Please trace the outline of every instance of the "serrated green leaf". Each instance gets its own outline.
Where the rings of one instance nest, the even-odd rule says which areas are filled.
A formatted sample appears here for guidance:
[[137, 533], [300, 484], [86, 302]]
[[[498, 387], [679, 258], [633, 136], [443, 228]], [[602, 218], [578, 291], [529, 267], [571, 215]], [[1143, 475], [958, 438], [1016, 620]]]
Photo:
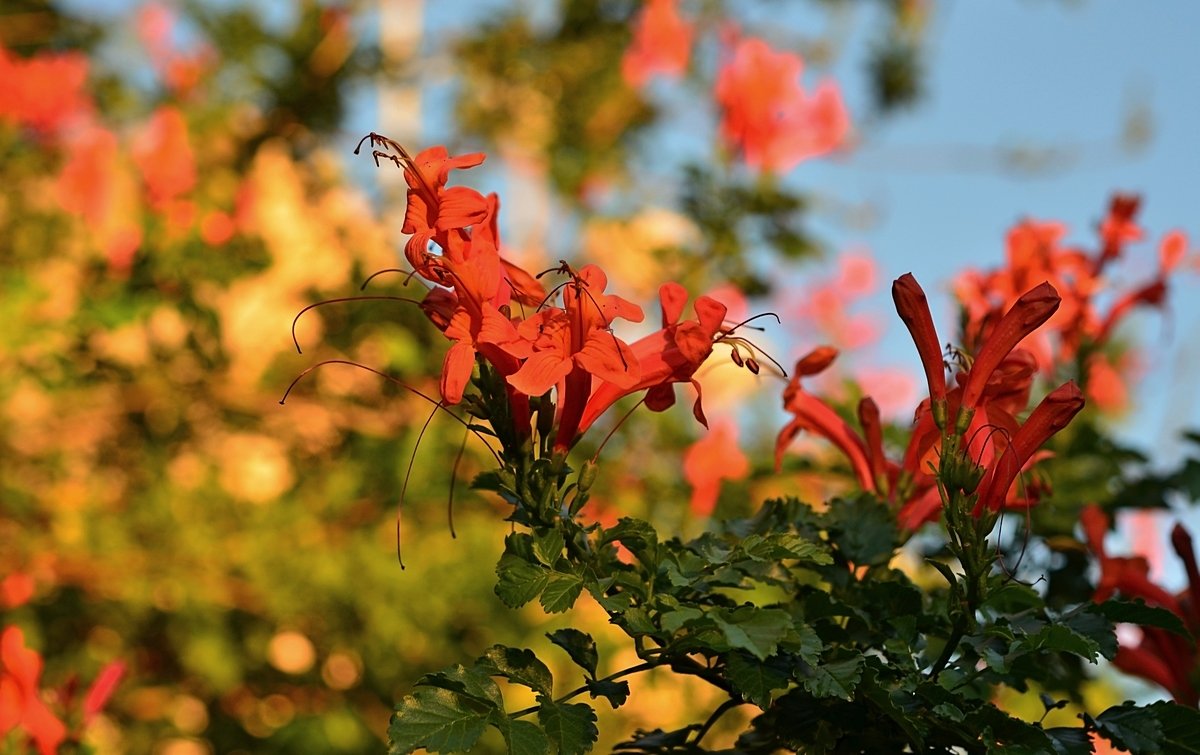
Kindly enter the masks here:
[[549, 572], [511, 553], [506, 553], [501, 556], [496, 569], [498, 580], [494, 593], [510, 608], [518, 608], [538, 596], [547, 585]]
[[1149, 755], [1154, 752], [1166, 755], [1197, 755], [1200, 751], [1200, 710], [1168, 702], [1157, 702], [1142, 708], [1129, 703], [1109, 708], [1094, 720], [1101, 734], [1133, 755]]
[[504, 707], [503, 699], [499, 688], [486, 671], [477, 667], [468, 668], [459, 663], [446, 669], [424, 675], [416, 682], [417, 686], [438, 687], [472, 698], [502, 711]]
[[424, 747], [431, 752], [452, 752], [469, 750], [483, 733], [494, 708], [480, 701], [440, 687], [424, 687], [407, 696], [400, 702], [392, 716], [388, 729], [389, 755], [403, 755]]
[[556, 748], [559, 755], [581, 755], [591, 750], [598, 736], [595, 711], [589, 705], [582, 703], [575, 704], [557, 703], [540, 695], [537, 700], [540, 706], [538, 712], [539, 722], [549, 738], [552, 747]]
[[571, 608], [581, 593], [583, 586], [583, 582], [581, 578], [573, 574], [557, 572], [550, 572], [541, 595], [540, 602], [544, 610], [549, 613], [560, 613]]
[[562, 554], [564, 543], [563, 536], [559, 530], [550, 530], [545, 533], [534, 538], [533, 552], [538, 561], [549, 567], [553, 567]]
[[739, 545], [740, 550], [750, 559], [762, 562], [771, 562], [786, 559], [796, 559], [818, 564], [831, 564], [833, 559], [824, 545], [806, 539], [794, 533], [771, 533], [766, 536], [755, 534], [748, 535]]
[[761, 660], [765, 659], [777, 651], [779, 643], [793, 627], [793, 621], [790, 615], [780, 609], [766, 609], [749, 606], [744, 606], [732, 611], [722, 610], [710, 612], [710, 616], [724, 635], [731, 648], [745, 650]]
[[508, 750], [508, 755], [549, 755], [549, 739], [545, 732], [537, 725], [531, 722], [517, 720], [511, 722], [502, 728]]
[[781, 641], [780, 645], [789, 652], [800, 657], [806, 663], [813, 665], [819, 662], [820, 654], [825, 650], [825, 645], [813, 627], [807, 624], [796, 623], [786, 637]]
[[812, 667], [812, 675], [803, 680], [803, 687], [816, 698], [836, 697], [846, 700], [852, 700], [854, 690], [861, 679], [864, 660], [861, 654], [854, 651], [839, 651], [830, 655], [837, 660], [829, 658]]
[[615, 526], [606, 530], [601, 540], [601, 545], [619, 541], [644, 564], [653, 567], [657, 566], [657, 548], [658, 544], [657, 533], [649, 523], [636, 519], [625, 517], [620, 519]]
[[1081, 727], [1056, 727], [1045, 730], [1046, 735], [1050, 738], [1055, 748], [1056, 755], [1090, 755], [1094, 752], [1092, 740], [1087, 730]]
[[545, 634], [551, 642], [564, 650], [575, 664], [581, 667], [589, 677], [594, 678], [598, 662], [598, 654], [594, 640], [588, 633], [572, 628], [564, 628]]
[[607, 700], [612, 708], [616, 709], [625, 703], [630, 693], [630, 689], [627, 681], [614, 681], [604, 680], [594, 681], [590, 680], [585, 683], [591, 698], [603, 697]]
[[531, 650], [514, 648], [501, 645], [494, 645], [485, 652], [478, 665], [480, 669], [492, 676], [501, 676], [516, 684], [528, 687], [543, 695], [553, 696], [553, 680], [551, 672]]
[[1149, 606], [1140, 598], [1133, 601], [1110, 599], [1095, 607], [1098, 612], [1114, 623], [1129, 623], [1163, 629], [1190, 639], [1191, 635], [1177, 614], [1157, 606]]
[[673, 634], [689, 622], [693, 622], [705, 618], [704, 612], [697, 608], [685, 606], [667, 611], [664, 611], [660, 617], [660, 623], [664, 631]]
[[787, 670], [769, 662], [759, 661], [747, 653], [735, 651], [728, 654], [726, 665], [726, 676], [743, 698], [765, 710], [771, 705], [771, 691], [786, 687], [790, 676]]
[[828, 514], [830, 540], [846, 559], [857, 565], [882, 565], [891, 560], [898, 538], [897, 526], [891, 509], [872, 496], [861, 495], [855, 498], [837, 499], [830, 502]]

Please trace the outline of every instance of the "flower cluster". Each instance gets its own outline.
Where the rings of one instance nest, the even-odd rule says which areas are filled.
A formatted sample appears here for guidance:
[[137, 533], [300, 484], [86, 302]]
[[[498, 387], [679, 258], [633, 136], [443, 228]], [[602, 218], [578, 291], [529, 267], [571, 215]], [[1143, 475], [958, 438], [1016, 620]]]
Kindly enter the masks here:
[[1142, 556], [1120, 557], [1108, 555], [1103, 538], [1110, 525], [1109, 517], [1099, 507], [1089, 506], [1080, 513], [1085, 540], [1099, 561], [1100, 575], [1094, 598], [1095, 602], [1102, 602], [1118, 594], [1127, 600], [1142, 599], [1149, 605], [1165, 609], [1178, 616], [1193, 636], [1189, 637], [1160, 628], [1149, 626], [1142, 627], [1142, 638], [1135, 644], [1122, 642], [1113, 663], [1123, 671], [1161, 685], [1180, 703], [1191, 706], [1200, 705], [1200, 686], [1196, 681], [1200, 673], [1200, 650], [1194, 637], [1200, 636], [1200, 572], [1191, 535], [1180, 524], [1176, 524], [1171, 535], [1172, 546], [1183, 565], [1188, 582], [1187, 587], [1178, 594], [1172, 594], [1150, 580], [1149, 562]]
[[[41, 688], [42, 658], [36, 651], [26, 647], [23, 633], [17, 626], [9, 626], [0, 633], [0, 740], [16, 728], [23, 731], [43, 755], [53, 755], [68, 737], [68, 728], [44, 700]], [[81, 711], [81, 725], [86, 726], [102, 710], [124, 674], [124, 664], [118, 661], [109, 664], [101, 671], [84, 696]], [[69, 690], [64, 690], [59, 698], [70, 699]]]
[[[1058, 308], [1060, 299], [1052, 286], [1045, 282], [1024, 293], [1003, 316], [972, 358], [956, 372], [956, 386], [949, 387], [939, 340], [923, 289], [909, 273], [894, 282], [892, 291], [897, 311], [912, 335], [924, 367], [930, 397], [918, 406], [908, 444], [900, 463], [886, 457], [878, 404], [869, 396], [859, 401], [858, 416], [863, 433], [859, 434], [827, 402], [803, 389], [802, 380], [825, 370], [837, 356], [837, 350], [822, 346], [800, 359], [784, 396], [784, 406], [794, 417], [777, 436], [776, 464], [799, 431], [808, 431], [830, 440], [849, 460], [859, 486], [897, 505], [899, 521], [910, 530], [937, 518], [944, 500], [937, 478], [946, 486], [948, 475], [960, 481], [965, 492], [977, 495], [975, 514], [1036, 503], [1038, 492], [1034, 486], [1021, 491], [1014, 485], [1021, 470], [1038, 459], [1038, 449], [1083, 408], [1083, 397], [1073, 382], [1067, 382], [1045, 396], [1022, 424], [1016, 416], [1028, 406], [1036, 366], [1032, 355], [1017, 345], [1044, 324]], [[958, 453], [963, 454], [959, 474], [947, 468], [960, 463]]]
[[[565, 263], [534, 276], [503, 257], [497, 227], [498, 197], [460, 186], [447, 187], [450, 171], [478, 166], [485, 158], [481, 153], [451, 157], [444, 147], [433, 147], [411, 156], [395, 141], [371, 134], [376, 158], [390, 159], [403, 168], [408, 187], [408, 206], [403, 230], [411, 235], [404, 252], [415, 273], [434, 285], [421, 303], [422, 309], [453, 343], [444, 359], [441, 377], [441, 399], [450, 406], [462, 401], [477, 360], [484, 360], [505, 382], [516, 436], [528, 437], [532, 431], [530, 402], [555, 390], [554, 448], [568, 451], [605, 411], [624, 396], [645, 392], [644, 404], [653, 411], [663, 411], [675, 402], [674, 383], [690, 383], [696, 388], [695, 417], [705, 424], [698, 382], [692, 377], [716, 344], [734, 331], [725, 325], [726, 305], [702, 295], [694, 301], [695, 318], [683, 317], [689, 294], [680, 284], [669, 282], [660, 287], [661, 328], [629, 344], [612, 331], [615, 321], [641, 322], [644, 314], [638, 305], [607, 291], [607, 276], [594, 264], [575, 270]], [[538, 280], [549, 273], [562, 274], [566, 279], [547, 294]], [[560, 293], [562, 306], [549, 304]]]
[[1081, 358], [1081, 376], [1087, 396], [1104, 409], [1120, 409], [1125, 403], [1126, 389], [1112, 357], [1102, 352], [1117, 326], [1135, 307], [1164, 305], [1170, 275], [1179, 268], [1187, 253], [1188, 239], [1180, 230], [1168, 233], [1160, 239], [1157, 269], [1152, 278], [1133, 288], [1105, 296], [1109, 287], [1105, 272], [1123, 256], [1129, 243], [1144, 239], [1145, 231], [1135, 222], [1141, 199], [1135, 196], [1118, 194], [1112, 199], [1107, 216], [1098, 228], [1098, 247], [1092, 252], [1064, 244], [1067, 227], [1057, 222], [1022, 221], [1007, 236], [1007, 265], [991, 271], [968, 270], [958, 276], [953, 287], [965, 313], [964, 341], [969, 351], [983, 341], [1019, 295], [1037, 282], [1049, 281], [1059, 293], [1061, 305], [1047, 324], [1025, 344], [1042, 372], [1050, 375], [1060, 366]]

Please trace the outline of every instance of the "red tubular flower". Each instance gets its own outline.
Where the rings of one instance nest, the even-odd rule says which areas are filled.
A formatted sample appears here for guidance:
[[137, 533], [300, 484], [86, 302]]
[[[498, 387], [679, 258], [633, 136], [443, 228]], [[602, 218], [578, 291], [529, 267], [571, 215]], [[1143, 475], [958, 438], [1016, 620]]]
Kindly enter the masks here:
[[976, 513], [986, 510], [996, 511], [1003, 507], [1009, 490], [1020, 471], [1046, 441], [1067, 425], [1070, 421], [1084, 406], [1083, 396], [1074, 382], [1069, 381], [1046, 396], [1039, 404], [1011, 438], [1007, 447], [996, 462], [990, 466], [980, 485]]
[[935, 407], [942, 405], [942, 410], [935, 409], [935, 418], [940, 426], [944, 425], [945, 419], [944, 406], [946, 394], [945, 368], [940, 344], [928, 305], [927, 297], [911, 273], [906, 273], [893, 283], [892, 294], [898, 314], [908, 329], [916, 345], [926, 376], [931, 401]]
[[847, 457], [862, 489], [873, 492], [877, 489], [867, 446], [861, 437], [839, 416], [835, 410], [819, 398], [803, 390], [800, 378], [816, 374], [828, 367], [836, 356], [837, 351], [828, 346], [820, 347], [799, 359], [794, 373], [783, 395], [785, 409], [793, 414], [793, 419], [782, 429], [777, 437], [775, 454], [776, 470], [780, 467], [785, 450], [803, 429], [829, 440]]
[[574, 434], [564, 433], [561, 427], [556, 443], [557, 448], [568, 448], [610, 407], [624, 396], [646, 390], [645, 404], [651, 411], [663, 411], [675, 403], [674, 383], [691, 382], [697, 393], [692, 412], [698, 421], [708, 427], [703, 411], [699, 383], [692, 378], [695, 372], [711, 353], [714, 342], [720, 336], [726, 311], [725, 305], [707, 296], [698, 296], [694, 305], [696, 320], [681, 320], [683, 310], [688, 298], [687, 290], [677, 283], [669, 282], [659, 288], [663, 328], [635, 342], [630, 347], [640, 370], [640, 376], [634, 385], [625, 386], [609, 381], [602, 381], [592, 392], [586, 403]]
[[972, 365], [963, 390], [960, 413], [975, 409], [993, 372], [1015, 347], [1027, 336], [1048, 320], [1058, 308], [1061, 300], [1053, 286], [1044, 282], [1020, 297], [999, 322], [983, 344]]

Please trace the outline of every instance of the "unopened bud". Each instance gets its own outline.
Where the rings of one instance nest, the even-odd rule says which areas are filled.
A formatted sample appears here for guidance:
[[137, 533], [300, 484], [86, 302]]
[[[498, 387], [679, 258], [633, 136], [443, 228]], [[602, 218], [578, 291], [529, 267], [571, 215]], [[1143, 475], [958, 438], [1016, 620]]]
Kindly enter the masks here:
[[598, 467], [593, 461], [585, 461], [580, 468], [578, 486], [579, 492], [586, 492], [590, 489], [597, 477], [598, 473]]

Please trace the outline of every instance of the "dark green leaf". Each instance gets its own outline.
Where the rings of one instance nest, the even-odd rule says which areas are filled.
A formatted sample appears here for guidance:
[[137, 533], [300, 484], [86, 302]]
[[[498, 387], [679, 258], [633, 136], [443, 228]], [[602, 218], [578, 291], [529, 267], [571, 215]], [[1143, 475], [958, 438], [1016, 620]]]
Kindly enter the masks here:
[[751, 606], [744, 606], [733, 611], [714, 611], [710, 614], [732, 648], [745, 650], [762, 660], [775, 653], [779, 642], [786, 636], [794, 624], [789, 614], [779, 609], [764, 609]]
[[589, 705], [581, 703], [577, 704], [557, 703], [543, 696], [538, 696], [540, 707], [538, 712], [539, 720], [553, 747], [557, 749], [559, 755], [581, 755], [591, 750], [598, 736], [598, 731], [595, 724], [596, 718], [595, 712]]
[[769, 707], [771, 700], [770, 691], [786, 687], [790, 676], [787, 670], [769, 662], [762, 662], [746, 653], [735, 651], [727, 655], [726, 675], [737, 691], [747, 700], [765, 710]]
[[811, 665], [816, 665], [825, 646], [820, 637], [812, 627], [806, 624], [794, 624], [792, 632], [780, 643], [786, 650], [798, 656], [805, 662]]
[[573, 574], [553, 572], [549, 574], [547, 582], [540, 598], [540, 602], [544, 610], [549, 613], [558, 613], [568, 610], [575, 602], [582, 592], [583, 582], [581, 578]]
[[1094, 752], [1091, 738], [1087, 730], [1081, 727], [1057, 727], [1044, 730], [1047, 736], [1051, 739], [1057, 755], [1090, 755]]
[[828, 564], [833, 562], [825, 545], [808, 540], [793, 533], [784, 532], [765, 536], [754, 534], [749, 535], [741, 542], [739, 547], [746, 556], [755, 561], [770, 562], [786, 559], [796, 559], [818, 564]]
[[1200, 755], [1200, 710], [1168, 702], [1157, 702], [1144, 707], [1137, 707], [1129, 703], [1110, 708], [1096, 718], [1096, 723], [1102, 735], [1135, 755], [1162, 753], [1166, 755]]
[[604, 697], [614, 709], [619, 707], [625, 703], [630, 693], [629, 684], [624, 681], [610, 681], [606, 680], [594, 681], [589, 680], [585, 683], [591, 698]]
[[389, 755], [402, 755], [423, 747], [432, 752], [468, 751], [483, 733], [494, 708], [479, 701], [439, 687], [425, 687], [407, 696], [398, 705], [388, 726]]
[[504, 706], [503, 699], [499, 688], [486, 671], [477, 667], [467, 668], [460, 663], [455, 666], [422, 676], [415, 684], [422, 686], [442, 688], [476, 700], [499, 710], [503, 710]]
[[552, 568], [562, 554], [564, 543], [563, 536], [559, 530], [551, 530], [534, 538], [533, 552], [536, 558], [543, 564]]
[[531, 722], [516, 720], [509, 723], [506, 727], [502, 727], [508, 749], [508, 755], [546, 755], [549, 751], [549, 740], [545, 732], [537, 725]]
[[598, 655], [595, 642], [589, 634], [573, 628], [564, 628], [546, 634], [547, 638], [554, 644], [565, 650], [573, 662], [582, 668], [590, 678], [595, 678], [596, 669], [598, 662]]
[[892, 557], [898, 538], [896, 524], [891, 510], [881, 502], [870, 496], [862, 495], [854, 498], [836, 499], [830, 502], [828, 515], [830, 539], [847, 560], [859, 565], [885, 565]]
[[1111, 599], [1095, 607], [1101, 615], [1115, 623], [1129, 623], [1163, 629], [1190, 639], [1191, 635], [1187, 630], [1178, 615], [1166, 609], [1155, 606], [1149, 606], [1141, 599], [1130, 601]]
[[511, 553], [506, 553], [501, 556], [496, 569], [498, 580], [495, 591], [499, 598], [510, 608], [518, 608], [538, 596], [547, 585], [549, 572]]
[[543, 695], [552, 696], [553, 679], [550, 670], [529, 649], [518, 649], [496, 644], [487, 650], [478, 665], [482, 670], [492, 676], [501, 676], [514, 683], [528, 687]]
[[837, 697], [847, 700], [853, 699], [853, 693], [862, 676], [863, 656], [855, 651], [842, 650], [834, 652], [822, 662], [812, 667], [812, 675], [803, 680], [803, 687], [816, 698]]
[[652, 567], [657, 565], [657, 533], [651, 525], [644, 521], [626, 517], [619, 520], [617, 525], [605, 531], [601, 543], [605, 544], [619, 541], [643, 563]]

